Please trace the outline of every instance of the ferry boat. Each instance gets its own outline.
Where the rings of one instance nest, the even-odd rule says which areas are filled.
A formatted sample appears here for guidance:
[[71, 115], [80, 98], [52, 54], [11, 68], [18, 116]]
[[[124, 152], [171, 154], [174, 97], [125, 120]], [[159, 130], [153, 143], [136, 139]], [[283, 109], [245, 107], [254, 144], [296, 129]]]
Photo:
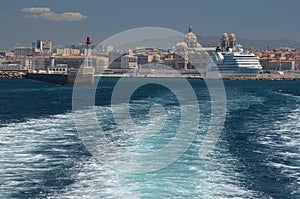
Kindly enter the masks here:
[[242, 45], [237, 45], [236, 50], [237, 48], [236, 52], [233, 52], [231, 48], [228, 48], [226, 52], [222, 52], [220, 48], [218, 47], [215, 52], [215, 53], [212, 54], [210, 62], [208, 63], [208, 67], [206, 71], [206, 77], [220, 77], [243, 76], [256, 76], [262, 69], [262, 67], [259, 61], [259, 57], [255, 56], [254, 54], [247, 51], [245, 52], [241, 46]]

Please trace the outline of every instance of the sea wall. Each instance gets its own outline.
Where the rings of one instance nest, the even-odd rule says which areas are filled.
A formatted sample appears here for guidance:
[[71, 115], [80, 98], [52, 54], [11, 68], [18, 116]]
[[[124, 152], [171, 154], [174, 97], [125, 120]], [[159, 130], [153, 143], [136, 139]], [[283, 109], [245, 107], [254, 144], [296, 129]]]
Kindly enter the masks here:
[[[93, 75], [89, 74], [83, 74], [79, 77], [75, 74], [50, 74], [32, 73], [28, 73], [25, 71], [0, 71], [0, 78], [26, 78], [41, 81], [57, 84], [68, 85], [79, 84], [94, 85], [94, 79]], [[265, 80], [269, 81], [282, 80], [300, 80], [300, 74], [292, 74], [294, 75], [288, 74], [284, 75], [272, 74], [260, 74], [257, 76], [224, 77], [219, 79], [226, 80]], [[126, 78], [124, 77], [132, 78], [137, 77], [142, 78], [140, 77], [145, 77], [152, 78], [150, 77], [159, 78], [178, 78], [174, 76], [158, 76], [153, 75], [143, 76], [133, 76], [126, 74], [102, 74], [100, 75], [96, 75], [96, 77], [111, 77]], [[206, 78], [202, 76], [198, 75], [188, 75], [186, 74], [179, 77], [180, 78], [196, 78], [209, 80], [211, 78]]]
[[281, 81], [281, 80], [285, 81], [289, 80], [290, 81], [299, 81], [300, 79], [300, 78], [296, 77], [230, 77], [214, 78], [205, 78], [201, 77], [201, 79], [208, 80], [223, 80], [240, 81], [251, 81]]

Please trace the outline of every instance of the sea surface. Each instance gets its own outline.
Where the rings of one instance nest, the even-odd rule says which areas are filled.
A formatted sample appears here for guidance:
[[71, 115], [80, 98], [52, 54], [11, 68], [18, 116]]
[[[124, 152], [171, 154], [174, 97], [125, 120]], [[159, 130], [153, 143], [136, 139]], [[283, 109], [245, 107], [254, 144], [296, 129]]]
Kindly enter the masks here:
[[[111, 156], [106, 159], [105, 153], [111, 153], [111, 147], [97, 146], [102, 155], [97, 157], [87, 147], [76, 130], [74, 116], [84, 116], [87, 109], [72, 112], [72, 86], [56, 85], [24, 79], [0, 79], [0, 198], [163, 198], [279, 198], [300, 198], [300, 81], [225, 81], [227, 104], [225, 122], [218, 141], [213, 150], [205, 158], [199, 158], [199, 151], [207, 130], [211, 115], [211, 105], [209, 91], [204, 81], [194, 79], [188, 80], [197, 97], [200, 117], [196, 136], [180, 157], [168, 165], [160, 169], [142, 173], [125, 172], [128, 164], [124, 164], [122, 171], [115, 169], [113, 165], [114, 160]], [[149, 153], [154, 150], [160, 150], [174, 138], [180, 122], [180, 103], [173, 91], [157, 84], [144, 85], [134, 92], [129, 102], [130, 115], [136, 124], [116, 124], [111, 108], [111, 96], [118, 79], [114, 78], [100, 79], [96, 94], [94, 110], [98, 118], [99, 124], [115, 148], [128, 148], [141, 153]], [[161, 130], [149, 125], [149, 109], [158, 104], [165, 109], [165, 124]], [[114, 104], [122, 110], [124, 104]], [[176, 92], [187, 92], [178, 87]], [[161, 115], [153, 115], [162, 121]], [[148, 164], [157, 164], [150, 159]], [[87, 126], [89, 118], [85, 117]], [[177, 79], [169, 79], [176, 83]], [[147, 133], [152, 135], [147, 138]]]

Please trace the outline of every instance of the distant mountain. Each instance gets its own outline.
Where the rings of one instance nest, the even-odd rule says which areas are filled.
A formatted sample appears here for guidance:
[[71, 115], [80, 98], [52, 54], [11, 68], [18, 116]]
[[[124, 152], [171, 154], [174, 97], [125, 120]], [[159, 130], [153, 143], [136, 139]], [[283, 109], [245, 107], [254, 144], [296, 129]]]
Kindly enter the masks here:
[[[267, 49], [268, 47], [271, 49], [282, 47], [299, 48], [300, 48], [300, 42], [296, 41], [289, 37], [283, 37], [276, 40], [261, 40], [249, 39], [238, 37], [237, 38], [237, 42], [239, 43], [246, 49], [254, 48], [255, 49]], [[209, 36], [205, 37], [201, 36], [198, 36], [199, 43], [203, 46], [219, 46], [220, 44], [220, 36]]]
[[[273, 49], [281, 47], [300, 48], [300, 42], [296, 41], [289, 37], [283, 37], [276, 40], [262, 40], [250, 39], [239, 37], [237, 37], [237, 42], [242, 45], [244, 49], [266, 49], [268, 48]], [[120, 49], [135, 49], [136, 46], [145, 47], [154, 47], [164, 49], [173, 49], [177, 42], [183, 41], [184, 36], [175, 36], [173, 37], [172, 37], [161, 39], [160, 38], [156, 39], [151, 39], [143, 40], [139, 42], [129, 42], [124, 44], [120, 46], [117, 47]], [[201, 45], [201, 46], [205, 47], [206, 46], [220, 46], [220, 36], [217, 36], [214, 35], [210, 36], [198, 36], [198, 40]]]
[[167, 50], [170, 49], [172, 49], [178, 42], [183, 41], [184, 37], [182, 36], [172, 36], [174, 37], [170, 37], [161, 39], [162, 38], [154, 39], [148, 39], [137, 42], [129, 42], [124, 44], [120, 46], [118, 46], [118, 49], [134, 49], [137, 47], [154, 47]]

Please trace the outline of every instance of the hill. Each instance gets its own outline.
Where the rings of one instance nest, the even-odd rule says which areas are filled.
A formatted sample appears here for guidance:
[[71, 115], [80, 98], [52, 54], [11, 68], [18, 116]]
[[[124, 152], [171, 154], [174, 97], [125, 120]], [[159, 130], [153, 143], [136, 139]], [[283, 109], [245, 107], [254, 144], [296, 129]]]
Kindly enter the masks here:
[[[300, 46], [300, 42], [296, 41], [291, 38], [287, 37], [283, 37], [276, 40], [260, 40], [250, 39], [239, 37], [237, 37], [237, 42], [239, 43], [246, 49], [254, 48], [255, 49], [267, 49], [268, 47], [271, 49], [282, 47], [299, 48]], [[201, 36], [198, 36], [199, 43], [204, 46], [219, 46], [220, 44], [220, 36], [209, 36], [205, 37]]]

